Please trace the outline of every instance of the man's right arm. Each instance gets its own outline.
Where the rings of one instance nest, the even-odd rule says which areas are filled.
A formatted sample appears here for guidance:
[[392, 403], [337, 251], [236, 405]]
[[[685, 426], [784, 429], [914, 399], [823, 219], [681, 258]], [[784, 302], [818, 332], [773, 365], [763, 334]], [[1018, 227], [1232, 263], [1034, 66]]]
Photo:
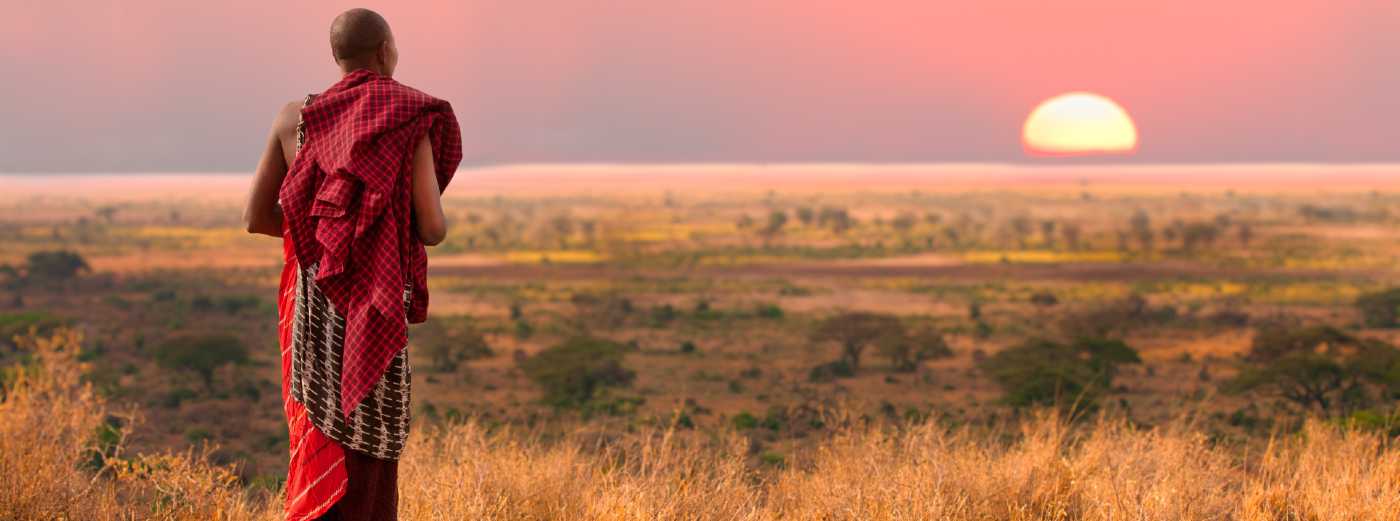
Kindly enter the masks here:
[[299, 107], [297, 103], [289, 103], [278, 114], [271, 129], [264, 152], [257, 168], [246, 208], [243, 216], [248, 233], [282, 237], [282, 216], [277, 196], [288, 169], [286, 156], [283, 146], [283, 137], [290, 131], [294, 134]]

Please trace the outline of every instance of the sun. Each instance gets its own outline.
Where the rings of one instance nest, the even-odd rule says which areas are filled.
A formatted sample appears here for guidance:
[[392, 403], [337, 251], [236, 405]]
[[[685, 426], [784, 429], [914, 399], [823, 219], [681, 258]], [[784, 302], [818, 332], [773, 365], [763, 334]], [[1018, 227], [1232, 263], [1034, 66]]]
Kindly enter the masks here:
[[1125, 109], [1109, 98], [1088, 92], [1073, 92], [1054, 97], [1038, 105], [1026, 119], [1023, 129], [1023, 146], [1028, 154], [1039, 156], [1069, 156], [1122, 155], [1136, 153], [1138, 146], [1138, 134], [1135, 124]]

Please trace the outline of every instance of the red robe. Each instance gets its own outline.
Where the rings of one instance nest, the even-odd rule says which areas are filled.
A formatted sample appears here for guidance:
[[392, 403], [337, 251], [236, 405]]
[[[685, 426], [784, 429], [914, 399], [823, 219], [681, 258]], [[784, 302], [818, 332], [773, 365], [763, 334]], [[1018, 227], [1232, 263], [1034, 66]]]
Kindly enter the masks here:
[[[289, 395], [292, 366], [292, 333], [298, 260], [320, 264], [315, 284], [346, 317], [346, 329], [342, 372], [342, 412], [351, 411], [379, 379], [389, 362], [406, 344], [406, 322], [421, 322], [427, 317], [426, 252], [413, 230], [410, 175], [414, 147], [425, 134], [432, 144], [439, 187], [445, 189], [462, 158], [460, 131], [449, 104], [369, 71], [353, 71], [303, 109], [306, 138], [279, 193], [284, 217], [284, 269], [280, 279], [278, 303], [284, 411], [288, 422], [290, 458], [286, 489], [286, 521], [317, 520], [355, 489], [365, 486], [360, 471], [376, 480], [384, 474], [373, 458], [348, 451], [314, 427], [304, 406]], [[406, 281], [412, 293], [412, 306], [405, 315], [402, 302]], [[386, 506], [382, 501], [369, 503], [376, 509]]]

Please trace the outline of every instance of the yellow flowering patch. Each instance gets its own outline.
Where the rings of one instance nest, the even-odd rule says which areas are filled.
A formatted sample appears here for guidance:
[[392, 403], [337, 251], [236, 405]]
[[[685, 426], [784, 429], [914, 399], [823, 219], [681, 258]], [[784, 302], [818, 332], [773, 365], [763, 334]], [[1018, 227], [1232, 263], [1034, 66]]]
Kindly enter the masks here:
[[1071, 263], [1112, 263], [1121, 262], [1123, 258], [1121, 253], [1113, 251], [1060, 251], [1038, 250], [1009, 250], [1005, 251], [977, 251], [964, 253], [962, 257], [967, 263], [999, 263], [1003, 262], [1035, 264]]
[[516, 249], [505, 254], [505, 261], [517, 263], [562, 263], [566, 265], [586, 265], [606, 261], [606, 256], [589, 249]]
[[1260, 301], [1279, 304], [1328, 304], [1351, 303], [1362, 293], [1361, 289], [1353, 285], [1344, 283], [1298, 283], [1267, 286], [1257, 289], [1255, 298]]
[[210, 228], [204, 228], [173, 226], [140, 226], [123, 229], [129, 236], [135, 239], [149, 239], [179, 243], [186, 246], [201, 247], [210, 247], [226, 245], [247, 236], [246, 232], [232, 227]]

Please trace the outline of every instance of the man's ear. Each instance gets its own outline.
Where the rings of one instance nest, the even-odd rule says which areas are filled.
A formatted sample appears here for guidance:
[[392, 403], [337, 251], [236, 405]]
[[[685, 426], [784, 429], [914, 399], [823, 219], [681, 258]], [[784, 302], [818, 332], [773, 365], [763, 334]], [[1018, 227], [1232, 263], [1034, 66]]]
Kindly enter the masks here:
[[387, 38], [380, 46], [376, 53], [376, 54], [381, 66], [387, 68], [389, 64], [390, 48], [390, 42]]

